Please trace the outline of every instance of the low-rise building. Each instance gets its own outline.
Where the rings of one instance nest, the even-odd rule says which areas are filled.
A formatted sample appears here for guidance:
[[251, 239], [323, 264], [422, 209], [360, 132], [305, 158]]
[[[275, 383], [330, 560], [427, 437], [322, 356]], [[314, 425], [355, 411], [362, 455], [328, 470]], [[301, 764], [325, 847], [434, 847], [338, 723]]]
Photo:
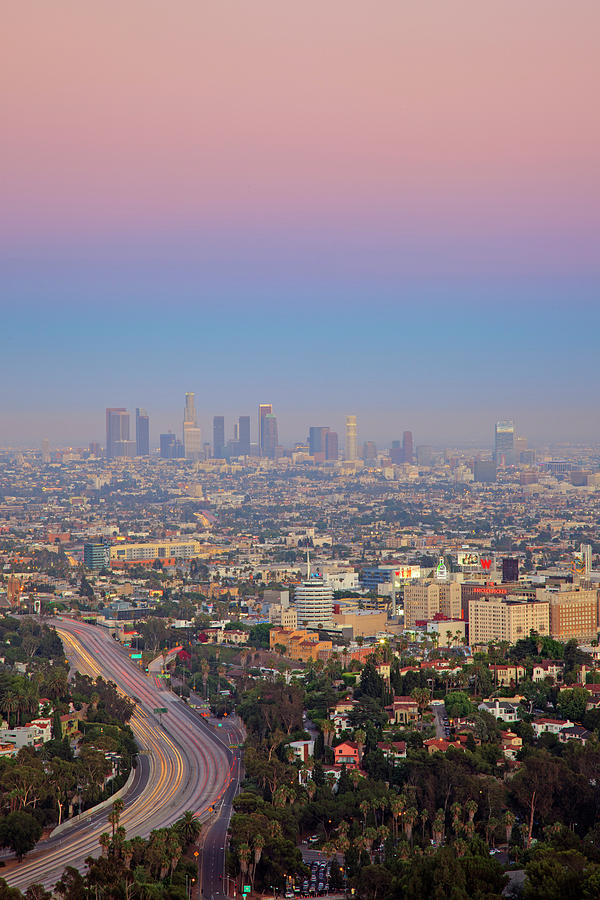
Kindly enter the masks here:
[[333, 748], [334, 752], [335, 764], [340, 766], [345, 765], [348, 770], [353, 769], [358, 769], [360, 766], [360, 754], [358, 744], [353, 741], [346, 741]]
[[487, 712], [495, 717], [497, 720], [509, 723], [518, 721], [520, 717], [518, 707], [514, 704], [504, 700], [495, 699], [484, 701], [477, 706], [479, 710]]

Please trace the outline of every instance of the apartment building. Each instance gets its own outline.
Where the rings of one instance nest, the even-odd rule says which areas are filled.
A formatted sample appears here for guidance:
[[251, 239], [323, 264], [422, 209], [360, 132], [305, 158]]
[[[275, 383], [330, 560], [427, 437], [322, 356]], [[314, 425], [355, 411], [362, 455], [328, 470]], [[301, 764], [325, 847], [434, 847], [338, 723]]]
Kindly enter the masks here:
[[553, 638], [565, 642], [573, 638], [579, 640], [596, 639], [598, 631], [598, 591], [594, 589], [582, 589], [561, 585], [561, 589], [538, 589], [536, 593], [537, 599], [549, 603], [550, 609], [550, 633]]
[[532, 630], [542, 635], [548, 635], [550, 631], [550, 605], [548, 601], [531, 601], [527, 599], [501, 599], [492, 597], [488, 599], [474, 600], [469, 601], [469, 638], [471, 645], [487, 644], [491, 641], [505, 641], [511, 644], [529, 635]]
[[417, 621], [424, 621], [433, 620], [438, 613], [449, 619], [461, 619], [461, 584], [457, 582], [441, 582], [430, 580], [426, 580], [407, 584], [404, 593], [404, 627], [414, 627]]

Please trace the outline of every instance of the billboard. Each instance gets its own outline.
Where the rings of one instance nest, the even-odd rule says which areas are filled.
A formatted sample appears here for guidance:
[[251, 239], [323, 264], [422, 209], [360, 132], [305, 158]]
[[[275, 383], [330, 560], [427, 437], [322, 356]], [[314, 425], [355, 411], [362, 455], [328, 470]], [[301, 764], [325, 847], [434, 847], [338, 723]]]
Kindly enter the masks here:
[[457, 560], [459, 566], [469, 568], [480, 568], [484, 570], [490, 570], [492, 567], [493, 559], [489, 556], [484, 556], [478, 552], [470, 551], [463, 551], [458, 553]]
[[469, 567], [479, 566], [480, 562], [480, 555], [478, 552], [467, 551], [463, 552], [458, 552], [458, 566]]
[[395, 569], [394, 569], [392, 574], [394, 583], [405, 580], [415, 579], [419, 579], [421, 574], [421, 569], [420, 565], [408, 565], [404, 566], [400, 565]]

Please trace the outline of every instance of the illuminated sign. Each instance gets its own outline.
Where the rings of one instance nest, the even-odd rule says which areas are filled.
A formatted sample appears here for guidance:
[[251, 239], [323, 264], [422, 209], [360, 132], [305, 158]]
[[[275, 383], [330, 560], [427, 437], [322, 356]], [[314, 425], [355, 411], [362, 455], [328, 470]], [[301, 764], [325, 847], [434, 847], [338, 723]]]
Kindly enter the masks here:
[[393, 573], [394, 580], [420, 579], [420, 571], [421, 567], [418, 565], [408, 565], [406, 566], [399, 566]]
[[470, 588], [471, 592], [475, 594], [488, 594], [503, 595], [507, 594], [507, 589], [497, 586], [491, 587], [476, 587]]
[[467, 567], [478, 566], [480, 562], [480, 557], [479, 553], [475, 552], [459, 552], [458, 555], [458, 565]]

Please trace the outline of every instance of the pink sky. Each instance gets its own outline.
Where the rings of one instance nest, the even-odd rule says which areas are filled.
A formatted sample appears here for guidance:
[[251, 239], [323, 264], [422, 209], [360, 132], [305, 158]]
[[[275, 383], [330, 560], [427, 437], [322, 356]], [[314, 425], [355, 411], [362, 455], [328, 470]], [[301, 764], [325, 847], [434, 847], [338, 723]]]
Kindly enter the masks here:
[[15, 0], [3, 14], [4, 40], [0, 94], [3, 128], [2, 170], [5, 177], [0, 234], [11, 242], [73, 240], [84, 235], [142, 235], [147, 231], [212, 224], [307, 225], [385, 231], [388, 226], [423, 232], [450, 229], [467, 235], [547, 232], [551, 240], [560, 217], [560, 234], [578, 247], [585, 231], [597, 225], [600, 194], [600, 118], [597, 113], [599, 2], [589, 0], [447, 0], [407, 2], [244, 0], [126, 0], [30, 2]]

